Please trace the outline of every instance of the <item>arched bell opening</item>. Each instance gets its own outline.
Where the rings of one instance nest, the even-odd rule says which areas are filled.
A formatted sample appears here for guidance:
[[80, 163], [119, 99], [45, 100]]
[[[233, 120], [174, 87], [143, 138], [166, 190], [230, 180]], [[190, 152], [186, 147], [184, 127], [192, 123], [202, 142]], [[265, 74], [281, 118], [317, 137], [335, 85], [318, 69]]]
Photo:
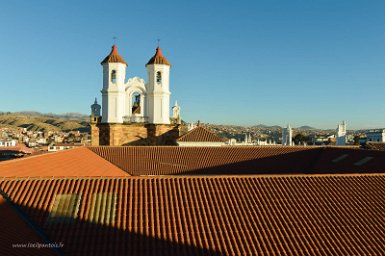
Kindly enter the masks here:
[[141, 114], [142, 112], [142, 106], [141, 99], [142, 97], [140, 93], [136, 92], [132, 94], [131, 101], [132, 105], [131, 112], [132, 115], [137, 114]]

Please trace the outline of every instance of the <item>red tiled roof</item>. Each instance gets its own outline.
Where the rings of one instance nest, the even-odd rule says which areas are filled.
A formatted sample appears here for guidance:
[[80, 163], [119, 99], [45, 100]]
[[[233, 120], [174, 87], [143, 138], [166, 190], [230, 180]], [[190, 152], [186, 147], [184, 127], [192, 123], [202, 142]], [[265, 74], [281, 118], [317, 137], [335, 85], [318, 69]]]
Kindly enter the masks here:
[[108, 63], [122, 63], [127, 65], [127, 64], [124, 60], [120, 55], [118, 52], [117, 46], [114, 44], [110, 53], [101, 63], [101, 64]]
[[370, 142], [372, 143], [368, 143], [363, 146], [364, 149], [376, 150], [380, 150], [385, 151], [385, 143]]
[[160, 47], [158, 47], [157, 46], [155, 55], [150, 59], [146, 65], [157, 64], [161, 64], [170, 66], [170, 64], [166, 58], [163, 55]]
[[18, 152], [30, 154], [33, 153], [34, 150], [30, 148], [28, 148], [24, 146], [16, 146], [12, 147], [0, 147], [0, 152], [3, 151], [16, 151]]
[[113, 147], [105, 146], [103, 147], [90, 147], [89, 149], [117, 166], [131, 175], [165, 175], [180, 174], [187, 175], [191, 174], [208, 175], [220, 175], [276, 173], [305, 173], [310, 170], [311, 165], [315, 160], [321, 148], [299, 147], [236, 147], [232, 146], [226, 147], [161, 147], [157, 146], [151, 147], [146, 146], [130, 147]]
[[57, 255], [53, 250], [46, 248], [31, 248], [31, 245], [38, 245], [35, 243], [44, 244], [48, 243], [34, 231], [31, 225], [28, 224], [12, 206], [8, 204], [2, 195], [0, 194], [0, 254], [9, 256], [16, 255]]
[[331, 147], [329, 148], [324, 148], [321, 150], [313, 167], [314, 173], [354, 173], [377, 172], [385, 172], [385, 151], [355, 149]]
[[[285, 147], [281, 146], [271, 147], [264, 146], [258, 147], [243, 147], [225, 146], [223, 147], [90, 147], [89, 149], [117, 166], [131, 175], [163, 175], [178, 174], [189, 175], [193, 174], [206, 175], [270, 174], [307, 173], [311, 174], [324, 173], [344, 173], [385, 172], [385, 152], [366, 150], [342, 148], [304, 147]], [[340, 161], [333, 161], [345, 153], [350, 156]], [[368, 157], [372, 158], [361, 165], [357, 163]]]
[[235, 147], [231, 146], [225, 147], [149, 147], [96, 147], [71, 149], [66, 151], [1, 162], [0, 167], [0, 177], [49, 177], [80, 176], [84, 177], [101, 176], [152, 175], [229, 175], [252, 174], [296, 174], [303, 173], [314, 174], [337, 173], [380, 173], [385, 171], [385, 151], [366, 150], [343, 148], [303, 147], [284, 147], [280, 146], [272, 147]]
[[[385, 175], [366, 175], [331, 175], [220, 177], [109, 178], [45, 179], [18, 179], [7, 178], [0, 181], [0, 190], [8, 196], [32, 222], [41, 227], [52, 241], [60, 241], [64, 243], [63, 253], [71, 255], [228, 255], [381, 255], [385, 250], [385, 214], [384, 210], [385, 186]], [[46, 222], [58, 194], [79, 194], [79, 210], [69, 223]], [[0, 241], [7, 237], [12, 230], [0, 232]], [[110, 200], [112, 192], [116, 202]]]
[[187, 133], [178, 138], [177, 141], [184, 142], [223, 142], [223, 140], [214, 133], [210, 131], [202, 126], [198, 126]]
[[58, 177], [83, 176], [127, 176], [128, 174], [109, 162], [95, 154], [86, 148], [82, 147], [80, 148], [70, 149], [65, 151], [33, 156], [25, 158], [0, 162], [0, 177], [41, 177], [39, 176], [47, 177], [54, 176]]

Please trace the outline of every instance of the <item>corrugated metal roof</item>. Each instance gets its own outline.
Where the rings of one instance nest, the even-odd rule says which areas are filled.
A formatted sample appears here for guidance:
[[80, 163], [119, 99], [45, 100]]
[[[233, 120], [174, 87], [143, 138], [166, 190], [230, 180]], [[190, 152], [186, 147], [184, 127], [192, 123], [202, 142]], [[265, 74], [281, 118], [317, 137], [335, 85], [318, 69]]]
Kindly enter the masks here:
[[[42, 227], [51, 240], [64, 242], [64, 254], [77, 255], [93, 254], [104, 255], [268, 255], [381, 255], [385, 250], [385, 213], [384, 208], [385, 188], [385, 175], [365, 175], [308, 175], [225, 177], [206, 177], [110, 178], [32, 179], [6, 178], [0, 181], [0, 188], [33, 222]], [[53, 206], [56, 194], [82, 194], [77, 218], [71, 223], [47, 223], [46, 220]], [[90, 213], [95, 196], [102, 194], [109, 195], [116, 193], [116, 213], [113, 221], [103, 223], [91, 221]], [[100, 204], [92, 210], [100, 213], [99, 220], [106, 220], [111, 204]], [[0, 232], [0, 241], [12, 231]]]

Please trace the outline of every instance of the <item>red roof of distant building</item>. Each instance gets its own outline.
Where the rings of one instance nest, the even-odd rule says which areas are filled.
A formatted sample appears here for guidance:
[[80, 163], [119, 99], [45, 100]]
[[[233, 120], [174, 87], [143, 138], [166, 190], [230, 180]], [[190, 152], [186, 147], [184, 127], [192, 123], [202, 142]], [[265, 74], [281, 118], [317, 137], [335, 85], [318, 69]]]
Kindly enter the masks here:
[[161, 64], [170, 66], [170, 64], [166, 58], [163, 55], [160, 47], [158, 47], [157, 46], [155, 55], [150, 59], [146, 65], [155, 64]]
[[214, 133], [210, 131], [202, 126], [198, 126], [187, 133], [178, 138], [177, 141], [184, 142], [223, 142], [223, 140]]
[[13, 147], [0, 147], [0, 151], [16, 151], [22, 153], [30, 154], [33, 153], [34, 150], [30, 148], [28, 148], [24, 146], [15, 146]]
[[117, 46], [114, 44], [110, 53], [101, 63], [101, 64], [108, 63], [122, 63], [127, 65], [127, 64], [124, 60], [120, 55], [118, 52]]

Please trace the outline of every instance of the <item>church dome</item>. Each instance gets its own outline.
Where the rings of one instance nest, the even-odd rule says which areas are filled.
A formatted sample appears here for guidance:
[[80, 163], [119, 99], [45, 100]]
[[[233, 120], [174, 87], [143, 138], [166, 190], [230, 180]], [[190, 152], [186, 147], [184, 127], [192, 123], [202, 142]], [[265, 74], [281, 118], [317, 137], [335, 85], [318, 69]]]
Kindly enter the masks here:
[[127, 65], [127, 64], [124, 60], [120, 55], [118, 52], [117, 46], [114, 44], [110, 53], [101, 63], [101, 64], [110, 63], [122, 63]]
[[150, 59], [146, 65], [157, 64], [161, 64], [171, 66], [167, 59], [163, 56], [162, 52], [160, 47], [158, 47], [157, 46], [155, 55]]

